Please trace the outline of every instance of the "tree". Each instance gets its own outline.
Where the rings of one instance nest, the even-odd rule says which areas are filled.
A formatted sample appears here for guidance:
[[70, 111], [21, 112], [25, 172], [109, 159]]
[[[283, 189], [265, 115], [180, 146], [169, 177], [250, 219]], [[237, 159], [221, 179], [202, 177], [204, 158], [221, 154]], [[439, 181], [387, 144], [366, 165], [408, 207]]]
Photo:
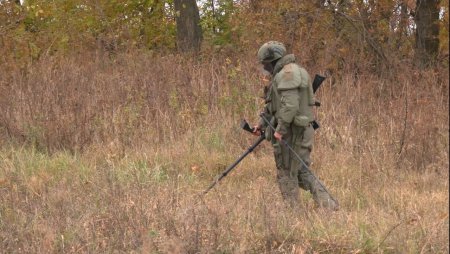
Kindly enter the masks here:
[[177, 46], [180, 51], [185, 52], [198, 52], [200, 49], [202, 38], [202, 30], [200, 25], [200, 21], [199, 10], [195, 0], [174, 0], [174, 6], [176, 11], [177, 39]]
[[222, 46], [233, 43], [233, 33], [235, 36], [237, 30], [237, 26], [235, 26], [231, 23], [232, 19], [235, 14], [236, 9], [235, 5], [232, 0], [209, 0], [198, 6], [200, 10], [201, 16], [201, 24], [203, 35], [203, 40], [207, 45]]
[[416, 30], [416, 55], [418, 64], [423, 67], [428, 66], [433, 63], [436, 59], [438, 55], [439, 49], [439, 13], [440, 9], [439, 6], [440, 0], [417, 0], [416, 10], [415, 14]]

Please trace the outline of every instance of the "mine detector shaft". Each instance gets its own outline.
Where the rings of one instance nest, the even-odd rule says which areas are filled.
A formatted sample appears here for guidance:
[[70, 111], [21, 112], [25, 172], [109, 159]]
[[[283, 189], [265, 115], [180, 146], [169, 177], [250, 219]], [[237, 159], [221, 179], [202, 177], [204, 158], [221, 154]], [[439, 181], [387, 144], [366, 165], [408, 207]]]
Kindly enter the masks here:
[[[247, 149], [247, 151], [242, 155], [232, 164], [224, 171], [218, 176], [216, 178], [212, 183], [203, 193], [204, 194], [205, 194], [210, 190], [221, 180], [239, 164], [245, 157], [249, 154], [264, 140], [265, 140], [265, 135], [263, 131], [255, 143]], [[253, 133], [254, 131], [245, 120], [242, 120], [241, 125], [241, 127], [245, 130], [250, 132]]]
[[[233, 169], [265, 139], [265, 133], [261, 130], [261, 134], [253, 145], [250, 146], [245, 153], [241, 155], [238, 159], [219, 175], [216, 178], [211, 184], [203, 193], [204, 196], [207, 193], [220, 181], [230, 173]], [[328, 192], [325, 187], [317, 178], [311, 171], [304, 161], [300, 157], [289, 145], [286, 141], [282, 140], [281, 139], [281, 143], [287, 147], [294, 155], [295, 159], [299, 160], [300, 164], [304, 166], [313, 176], [322, 187]], [[317, 74], [316, 74], [312, 85], [313, 89], [314, 94], [318, 89], [324, 80], [326, 78]], [[253, 133], [254, 129], [250, 127], [246, 120], [242, 120], [241, 124], [241, 128], [249, 132]], [[260, 116], [269, 127], [275, 132], [275, 127], [271, 123], [269, 119], [262, 113]], [[314, 130], [320, 127], [315, 119], [312, 123]], [[320, 102], [316, 101], [315, 106], [320, 106]]]

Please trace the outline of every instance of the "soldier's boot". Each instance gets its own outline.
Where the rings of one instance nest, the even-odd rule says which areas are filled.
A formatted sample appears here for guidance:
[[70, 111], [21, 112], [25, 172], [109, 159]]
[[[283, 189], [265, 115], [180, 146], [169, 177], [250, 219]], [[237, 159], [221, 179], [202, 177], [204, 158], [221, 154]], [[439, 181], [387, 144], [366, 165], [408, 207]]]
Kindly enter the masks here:
[[297, 207], [299, 204], [299, 190], [297, 186], [297, 181], [295, 181], [295, 178], [290, 177], [286, 175], [278, 174], [278, 177], [277, 177], [279, 188], [281, 192], [283, 199], [289, 204], [291, 208]]
[[339, 210], [339, 205], [337, 201], [331, 197], [331, 195], [316, 181], [316, 183], [311, 186], [311, 190], [310, 190], [313, 196], [313, 198], [315, 202], [318, 207], [325, 208], [330, 210], [335, 211]]
[[329, 209], [335, 211], [339, 209], [339, 205], [336, 200], [334, 200], [313, 175], [309, 172], [303, 169], [299, 175], [299, 187], [308, 191], [310, 191], [317, 206]]

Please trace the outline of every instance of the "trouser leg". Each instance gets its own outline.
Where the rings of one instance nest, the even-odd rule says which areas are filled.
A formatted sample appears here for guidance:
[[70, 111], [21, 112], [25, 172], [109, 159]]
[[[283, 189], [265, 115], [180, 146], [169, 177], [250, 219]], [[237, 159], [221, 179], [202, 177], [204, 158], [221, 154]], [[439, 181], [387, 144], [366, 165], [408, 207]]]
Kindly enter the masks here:
[[295, 140], [293, 148], [302, 160], [304, 164], [300, 162], [297, 158], [293, 158], [292, 166], [298, 170], [298, 179], [299, 187], [305, 190], [310, 191], [312, 190], [311, 185], [315, 179], [311, 173], [305, 166], [305, 165], [309, 168], [311, 163], [310, 156], [312, 150], [313, 144], [313, 131], [311, 134], [311, 130], [307, 128], [296, 128], [294, 131], [294, 140]]
[[295, 168], [298, 169], [298, 184], [301, 188], [311, 192], [314, 200], [319, 206], [323, 207], [327, 207], [333, 209], [337, 209], [338, 205], [332, 198], [325, 188], [312, 173], [308, 168], [310, 169], [311, 162], [310, 157], [313, 145], [313, 141], [314, 129], [310, 126], [306, 128], [300, 128], [294, 132], [294, 149], [304, 163], [302, 163], [298, 160], [294, 158], [295, 162], [292, 163]]
[[[292, 206], [298, 205], [298, 196], [299, 192], [298, 187], [298, 170], [291, 167], [291, 159], [290, 152], [288, 148], [278, 142], [273, 143], [274, 153], [277, 170], [277, 182], [283, 198], [285, 200]], [[292, 139], [291, 133], [289, 133], [283, 137], [289, 144]]]

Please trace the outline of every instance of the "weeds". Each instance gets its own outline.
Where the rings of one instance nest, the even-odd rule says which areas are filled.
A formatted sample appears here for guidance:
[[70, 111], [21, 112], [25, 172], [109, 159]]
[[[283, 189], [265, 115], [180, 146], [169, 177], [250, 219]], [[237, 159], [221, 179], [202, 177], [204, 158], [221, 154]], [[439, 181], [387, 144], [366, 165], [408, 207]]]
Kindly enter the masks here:
[[257, 122], [257, 108], [261, 108], [259, 79], [249, 63], [242, 62], [223, 68], [210, 68], [217, 60], [187, 64], [181, 57], [169, 56], [158, 59], [158, 65], [144, 56], [120, 55], [115, 59], [87, 62], [80, 59], [46, 59], [24, 71], [17, 70], [0, 77], [0, 84], [5, 87], [1, 93], [0, 141], [0, 249], [7, 253], [110, 253], [114, 252], [169, 253], [447, 253], [449, 236], [448, 203], [448, 70], [407, 75], [408, 67], [397, 67], [406, 74], [390, 80], [363, 73], [357, 77], [344, 75], [332, 85], [332, 78], [326, 80], [317, 96], [323, 104], [316, 112], [321, 127], [316, 134], [312, 168], [341, 203], [341, 211], [330, 213], [315, 208], [309, 193], [301, 192], [302, 206], [297, 211], [286, 207], [278, 192], [271, 149], [268, 143], [262, 144], [205, 197], [197, 197], [218, 173], [237, 158], [255, 140], [237, 128], [240, 117]]

